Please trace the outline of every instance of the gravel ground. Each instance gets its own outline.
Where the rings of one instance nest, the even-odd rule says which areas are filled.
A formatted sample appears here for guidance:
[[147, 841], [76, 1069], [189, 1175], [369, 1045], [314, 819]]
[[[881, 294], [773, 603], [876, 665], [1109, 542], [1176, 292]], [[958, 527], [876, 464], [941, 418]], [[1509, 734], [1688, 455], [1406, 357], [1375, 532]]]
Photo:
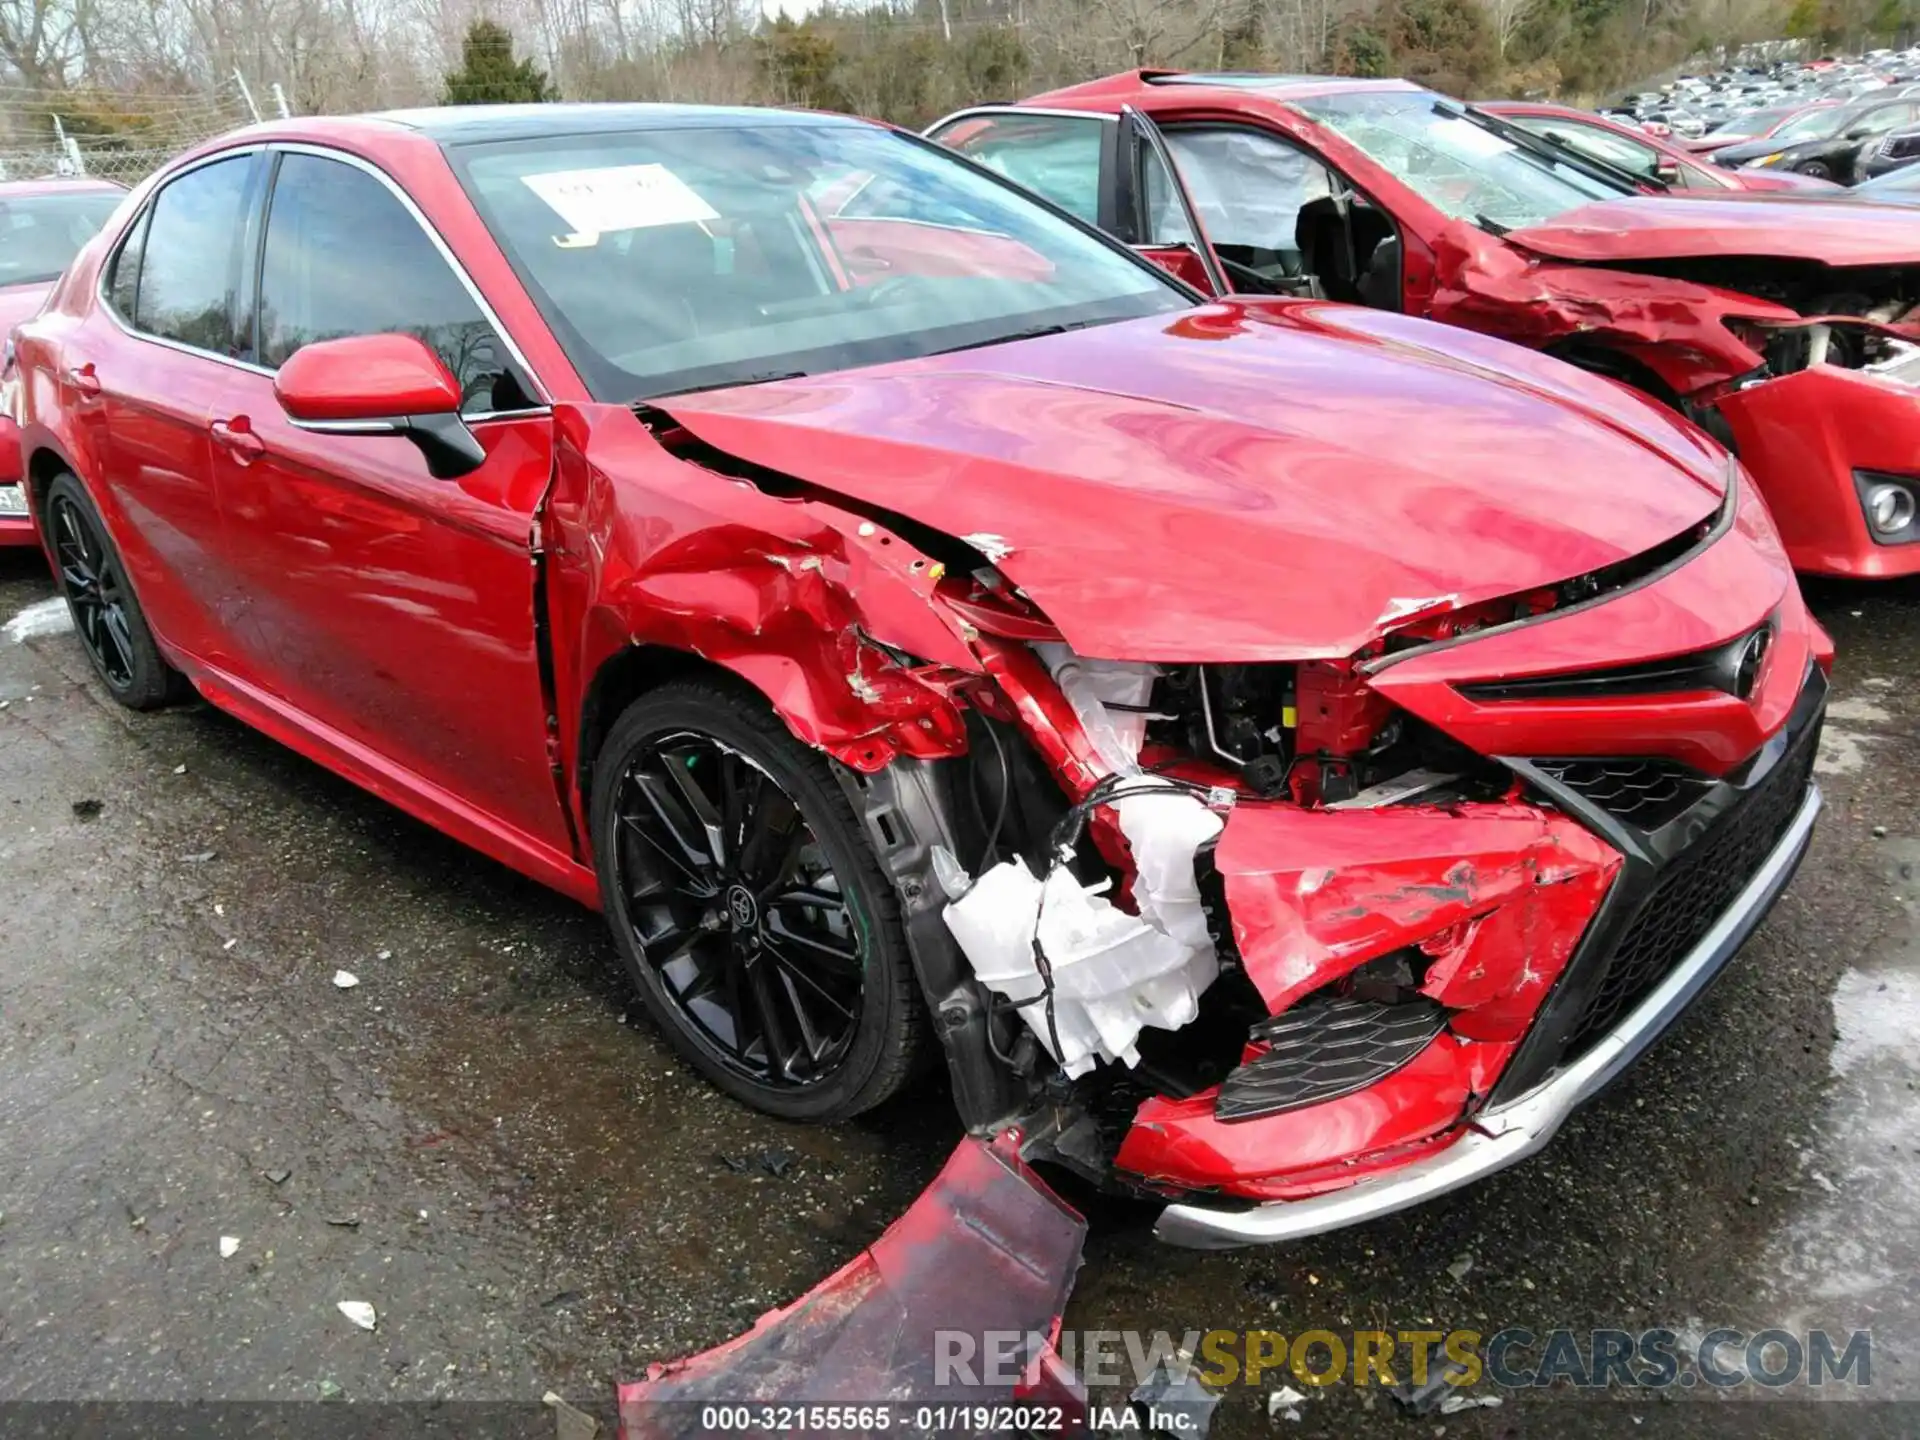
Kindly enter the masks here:
[[[517, 1401], [553, 1390], [591, 1408], [652, 1360], [717, 1343], [841, 1264], [913, 1199], [957, 1137], [946, 1097], [933, 1085], [858, 1123], [830, 1130], [793, 1129], [725, 1102], [683, 1067], [632, 1007], [598, 918], [474, 855], [203, 705], [132, 717], [94, 686], [74, 638], [29, 616], [0, 639], [0, 1313], [0, 1399]], [[1920, 587], [1815, 587], [1811, 598], [1841, 648], [1821, 769], [1828, 805], [1809, 861], [1758, 937], [1680, 1029], [1529, 1164], [1410, 1214], [1284, 1249], [1202, 1257], [1156, 1245], [1146, 1208], [1100, 1203], [1068, 1322], [1075, 1329], [1624, 1327], [1873, 1328], [1874, 1395], [1920, 1402], [1915, 1045], [1920, 1028], [1920, 699]], [[1215, 1414], [1214, 1435], [1721, 1433], [1915, 1433], [1920, 1406], [1708, 1403], [1703, 1396], [1517, 1394], [1500, 1408], [1414, 1422], [1343, 1386], [1314, 1394], [1295, 1423], [1267, 1419], [1264, 1393], [1235, 1391]], [[0, 552], [0, 622], [53, 594], [36, 556]], [[373, 1305], [374, 1332], [348, 1322], [339, 1301]]]

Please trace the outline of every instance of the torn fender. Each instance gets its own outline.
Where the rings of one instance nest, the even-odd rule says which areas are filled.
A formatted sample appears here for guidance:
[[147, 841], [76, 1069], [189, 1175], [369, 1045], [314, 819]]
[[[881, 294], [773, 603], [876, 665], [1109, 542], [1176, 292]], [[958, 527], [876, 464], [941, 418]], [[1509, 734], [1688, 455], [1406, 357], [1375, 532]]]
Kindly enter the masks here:
[[1689, 395], [1759, 369], [1765, 358], [1726, 327], [1730, 318], [1797, 326], [1803, 318], [1794, 310], [1747, 295], [1664, 276], [1538, 260], [1463, 221], [1454, 221], [1436, 236], [1434, 246], [1436, 291], [1430, 304], [1432, 318], [1539, 348], [1586, 342], [1624, 351], [1654, 371], [1676, 394]]
[[[630, 646], [656, 646], [699, 656], [730, 669], [763, 692], [797, 737], [857, 769], [874, 772], [899, 755], [934, 758], [964, 751], [965, 729], [942, 672], [979, 673], [960, 621], [933, 598], [941, 567], [884, 526], [818, 498], [788, 498], [673, 455], [627, 408], [556, 406], [557, 473], [543, 517], [554, 637], [579, 636], [578, 648], [555, 656], [557, 694], [578, 697], [607, 660]], [[578, 719], [562, 698], [561, 735], [578, 735]]]
[[[672, 1440], [713, 1434], [702, 1421], [702, 1405], [893, 1405], [889, 1435], [1001, 1434], [951, 1423], [919, 1429], [912, 1422], [914, 1405], [1000, 1405], [1019, 1399], [1063, 1407], [1064, 1433], [1086, 1433], [1086, 1395], [1051, 1348], [1081, 1259], [1086, 1224], [1016, 1156], [1016, 1135], [990, 1143], [963, 1139], [932, 1183], [871, 1247], [789, 1306], [763, 1315], [746, 1334], [706, 1352], [650, 1367], [645, 1380], [618, 1387], [621, 1434], [628, 1440]], [[1007, 1367], [1022, 1374], [1012, 1384], [992, 1380], [982, 1338], [987, 1331], [1028, 1336], [1023, 1354]], [[817, 1428], [780, 1428], [778, 1434], [844, 1437], [850, 1428], [823, 1424]], [[941, 1334], [969, 1337], [982, 1348], [956, 1353]]]
[[1459, 1035], [1517, 1040], [1564, 966], [1621, 864], [1621, 855], [1572, 819], [1520, 804], [1305, 812], [1282, 805], [1241, 805], [1231, 814], [1213, 854], [1243, 966], [1271, 1013], [1278, 1013], [1367, 961], [1405, 947], [1421, 948], [1431, 962], [1424, 991], [1458, 1013], [1451, 1026]]

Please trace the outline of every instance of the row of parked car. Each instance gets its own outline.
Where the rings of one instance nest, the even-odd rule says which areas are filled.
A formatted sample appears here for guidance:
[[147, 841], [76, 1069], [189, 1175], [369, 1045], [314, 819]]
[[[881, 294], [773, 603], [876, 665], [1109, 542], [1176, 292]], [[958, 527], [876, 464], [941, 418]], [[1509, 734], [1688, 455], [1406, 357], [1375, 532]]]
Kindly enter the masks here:
[[1848, 185], [1868, 184], [1873, 197], [1906, 204], [1920, 199], [1920, 175], [1896, 176], [1920, 156], [1920, 47], [1902, 51], [1879, 50], [1855, 60], [1783, 61], [1682, 78], [1659, 92], [1643, 92], [1598, 114], [1666, 154], [1693, 154], [1734, 172], [1738, 183], [1752, 187], [1791, 176]]
[[1114, 1187], [1169, 1202], [1161, 1233], [1198, 1246], [1287, 1239], [1400, 1209], [1520, 1159], [1661, 1033], [1726, 964], [1790, 879], [1820, 808], [1811, 768], [1832, 655], [1792, 570], [1874, 577], [1920, 572], [1915, 390], [1920, 234], [1909, 211], [1846, 200], [1668, 189], [1502, 114], [1399, 82], [1133, 72], [944, 119], [925, 137], [825, 114], [667, 106], [474, 107], [257, 125], [186, 154], [123, 199], [14, 330], [7, 357], [20, 528], [46, 550], [101, 684], [134, 710], [195, 692], [493, 857], [608, 913], [619, 951], [662, 1030], [722, 1090], [783, 1117], [828, 1121], [875, 1106], [940, 1052], [964, 1123]]

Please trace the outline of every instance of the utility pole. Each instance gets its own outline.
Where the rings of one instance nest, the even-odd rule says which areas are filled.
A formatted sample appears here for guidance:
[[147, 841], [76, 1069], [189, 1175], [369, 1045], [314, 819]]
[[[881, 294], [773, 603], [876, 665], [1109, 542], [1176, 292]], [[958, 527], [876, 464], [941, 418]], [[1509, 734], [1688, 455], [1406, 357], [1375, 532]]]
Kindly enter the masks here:
[[83, 175], [87, 174], [84, 156], [76, 140], [65, 132], [63, 124], [58, 114], [50, 115], [55, 130], [58, 146], [70, 168], [67, 173], [75, 175]]
[[256, 123], [260, 122], [262, 118], [251, 91], [241, 71], [236, 67], [232, 72], [232, 76], [238, 87], [252, 119]]

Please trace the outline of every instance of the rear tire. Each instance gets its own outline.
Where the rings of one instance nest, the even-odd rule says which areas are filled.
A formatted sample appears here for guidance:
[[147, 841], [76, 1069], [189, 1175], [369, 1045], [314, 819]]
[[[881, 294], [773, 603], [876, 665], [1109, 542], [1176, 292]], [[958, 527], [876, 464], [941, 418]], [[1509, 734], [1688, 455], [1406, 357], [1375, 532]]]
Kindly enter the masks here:
[[893, 1095], [914, 1070], [926, 1027], [894, 892], [825, 756], [799, 743], [757, 694], [721, 680], [676, 680], [641, 696], [614, 723], [595, 762], [590, 823], [603, 902], [619, 950], [648, 1010], [679, 1052], [718, 1087], [755, 1108], [793, 1121], [832, 1122], [870, 1109]]
[[73, 473], [63, 471], [51, 482], [45, 498], [44, 525], [55, 554], [55, 573], [84, 652], [114, 701], [136, 712], [158, 708], [184, 696], [186, 680], [161, 657], [120, 555], [87, 492]]
[[1833, 169], [1829, 163], [1819, 160], [1811, 160], [1793, 168], [1796, 172], [1812, 178], [1830, 180], [1834, 178]]

